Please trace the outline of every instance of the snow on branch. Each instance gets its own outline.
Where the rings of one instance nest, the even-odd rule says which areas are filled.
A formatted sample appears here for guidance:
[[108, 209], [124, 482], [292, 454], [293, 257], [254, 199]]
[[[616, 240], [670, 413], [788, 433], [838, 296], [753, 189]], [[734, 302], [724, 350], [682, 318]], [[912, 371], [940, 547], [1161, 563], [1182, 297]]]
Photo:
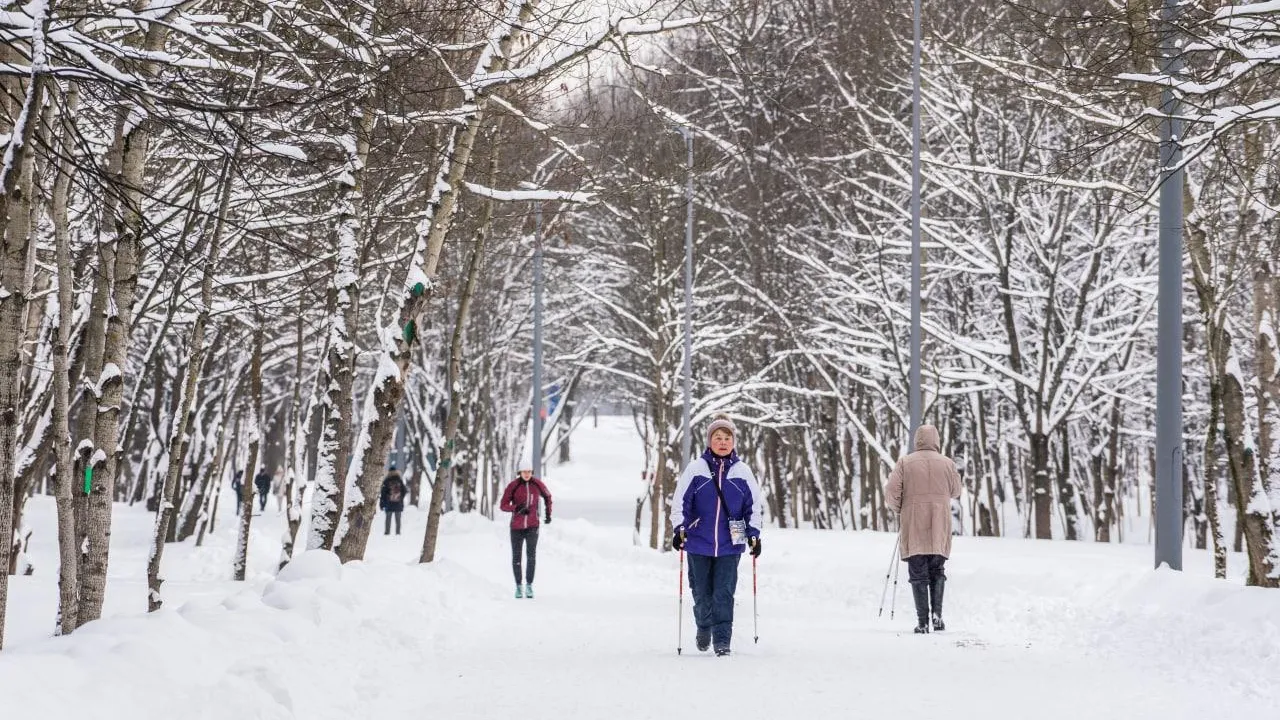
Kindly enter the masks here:
[[555, 201], [573, 203], [593, 203], [595, 199], [595, 193], [569, 191], [543, 190], [501, 190], [490, 188], [475, 183], [465, 182], [465, 187], [472, 193], [479, 196], [505, 202], [534, 201]]
[[714, 134], [709, 130], [698, 126], [686, 116], [671, 109], [658, 104], [642, 94], [638, 90], [633, 88], [631, 92], [646, 103], [653, 112], [675, 126], [686, 128], [698, 135], [710, 141], [723, 152], [730, 155], [740, 155], [743, 150], [733, 143]]

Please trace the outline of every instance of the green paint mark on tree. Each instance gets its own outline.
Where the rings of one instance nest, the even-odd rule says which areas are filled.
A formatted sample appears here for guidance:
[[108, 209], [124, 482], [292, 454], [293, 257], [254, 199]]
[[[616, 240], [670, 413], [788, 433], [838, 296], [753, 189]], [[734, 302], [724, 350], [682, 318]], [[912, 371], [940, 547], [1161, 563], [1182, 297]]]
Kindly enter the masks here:
[[92, 487], [93, 467], [90, 465], [85, 468], [84, 489], [86, 497], [91, 494]]

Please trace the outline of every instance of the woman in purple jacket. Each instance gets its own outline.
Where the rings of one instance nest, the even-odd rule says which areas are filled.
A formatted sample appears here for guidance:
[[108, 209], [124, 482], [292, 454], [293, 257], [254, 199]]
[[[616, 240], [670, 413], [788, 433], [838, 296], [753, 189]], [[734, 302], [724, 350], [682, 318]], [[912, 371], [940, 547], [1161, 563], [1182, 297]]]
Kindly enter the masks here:
[[714, 645], [717, 657], [730, 654], [734, 600], [741, 554], [748, 550], [757, 557], [762, 549], [759, 526], [763, 518], [763, 496], [752, 472], [735, 453], [736, 428], [728, 417], [721, 415], [710, 424], [707, 433], [707, 450], [687, 465], [678, 482], [671, 511], [671, 521], [674, 528], [673, 547], [688, 553], [690, 587], [694, 600], [694, 615], [697, 628], [696, 645], [701, 652]]
[[[539, 503], [544, 498], [546, 502], [544, 521], [549, 524], [551, 520], [552, 498], [544, 483], [533, 476], [531, 467], [524, 467], [519, 470], [518, 477], [509, 484], [503, 493], [500, 506], [502, 511], [512, 513], [510, 527], [512, 551], [512, 566], [516, 584], [515, 598], [534, 598], [532, 583], [534, 579], [539, 522]], [[521, 564], [522, 546], [527, 548], [527, 562], [523, 579]], [[521, 586], [522, 578], [525, 584]]]

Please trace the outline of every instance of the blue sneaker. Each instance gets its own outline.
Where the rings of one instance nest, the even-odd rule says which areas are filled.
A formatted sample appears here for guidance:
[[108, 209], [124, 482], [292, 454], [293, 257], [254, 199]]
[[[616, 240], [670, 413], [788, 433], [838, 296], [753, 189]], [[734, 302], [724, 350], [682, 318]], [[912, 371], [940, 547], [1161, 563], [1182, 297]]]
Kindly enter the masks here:
[[534, 598], [534, 594], [531, 583], [525, 586], [525, 598], [532, 599]]
[[523, 597], [523, 589], [521, 585], [517, 585], [515, 589], [515, 599], [519, 599]]

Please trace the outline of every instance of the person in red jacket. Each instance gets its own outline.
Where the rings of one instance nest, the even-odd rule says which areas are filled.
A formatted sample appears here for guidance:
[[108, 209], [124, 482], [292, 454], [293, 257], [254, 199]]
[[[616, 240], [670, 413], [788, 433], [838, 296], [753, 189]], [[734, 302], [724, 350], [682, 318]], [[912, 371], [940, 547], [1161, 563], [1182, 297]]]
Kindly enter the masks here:
[[[516, 584], [515, 598], [533, 598], [532, 583], [534, 579], [539, 522], [539, 502], [545, 499], [544, 521], [549, 524], [551, 520], [552, 498], [544, 483], [538, 478], [533, 477], [532, 469], [526, 466], [519, 470], [518, 477], [509, 484], [503, 494], [500, 507], [502, 511], [512, 513], [510, 528], [512, 551], [512, 566]], [[527, 561], [522, 579], [521, 548], [527, 548]]]

